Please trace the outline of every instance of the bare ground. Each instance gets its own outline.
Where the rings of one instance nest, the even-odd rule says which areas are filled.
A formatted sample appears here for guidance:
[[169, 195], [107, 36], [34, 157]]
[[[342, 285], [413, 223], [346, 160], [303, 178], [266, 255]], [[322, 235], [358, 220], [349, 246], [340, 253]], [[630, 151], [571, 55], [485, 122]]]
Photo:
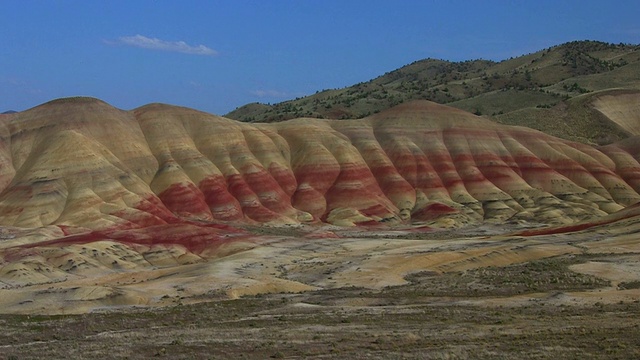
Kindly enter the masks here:
[[[140, 359], [153, 357], [177, 359], [253, 358], [462, 359], [640, 358], [640, 235], [628, 226], [624, 231], [601, 229], [581, 233], [531, 237], [497, 234], [494, 228], [479, 228], [461, 233], [413, 234], [409, 231], [381, 232], [367, 236], [344, 230], [341, 239], [302, 239], [293, 233], [271, 233], [269, 239], [246, 251], [201, 263], [155, 270], [136, 277], [136, 282], [110, 286], [123, 291], [133, 288], [158, 292], [161, 284], [167, 293], [140, 307], [124, 303], [79, 299], [75, 301], [82, 314], [36, 315], [28, 303], [23, 304], [26, 313], [0, 315], [0, 359], [63, 358], [117, 358]], [[3, 295], [35, 293], [41, 284], [3, 290]], [[46, 283], [52, 294], [71, 285]], [[64, 308], [71, 312], [74, 302], [65, 299]], [[5, 309], [21, 309], [5, 299]], [[54, 300], [43, 294], [40, 305]], [[240, 285], [230, 286], [238, 279], [245, 279]], [[178, 290], [165, 285], [180, 285]]]

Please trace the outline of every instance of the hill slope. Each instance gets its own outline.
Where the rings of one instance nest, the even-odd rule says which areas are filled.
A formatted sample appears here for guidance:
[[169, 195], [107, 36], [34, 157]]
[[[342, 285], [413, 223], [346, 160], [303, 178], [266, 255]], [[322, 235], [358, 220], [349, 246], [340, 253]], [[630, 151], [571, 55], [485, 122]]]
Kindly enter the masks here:
[[[239, 108], [224, 116], [248, 122], [274, 122], [303, 116], [336, 119], [362, 118], [407, 101], [424, 99], [448, 105], [477, 114], [488, 116], [500, 123], [528, 126], [564, 138], [583, 142], [604, 144], [638, 134], [612, 124], [605, 113], [597, 117], [585, 116], [585, 111], [592, 115], [593, 107], [591, 101], [596, 94], [613, 96], [618, 93], [611, 89], [626, 89], [628, 94], [637, 94], [640, 89], [640, 47], [635, 45], [613, 44], [591, 41], [581, 41], [563, 44], [531, 54], [499, 62], [480, 60], [457, 62], [429, 59], [418, 61], [372, 80], [342, 89], [322, 91], [310, 96], [273, 105], [251, 104]], [[590, 128], [590, 132], [576, 130]], [[542, 116], [547, 122], [538, 121]]]
[[[21, 113], [0, 116], [0, 304], [4, 312], [81, 312], [105, 306], [158, 304], [167, 305], [216, 297], [232, 297], [272, 291], [294, 292], [339, 286], [380, 287], [403, 284], [405, 274], [424, 270], [442, 271], [499, 265], [585, 251], [585, 242], [575, 243], [563, 233], [591, 228], [599, 233], [580, 236], [609, 253], [615, 248], [637, 253], [640, 191], [640, 138], [634, 137], [612, 145], [596, 147], [560, 139], [528, 128], [502, 125], [464, 111], [427, 101], [412, 101], [358, 120], [348, 121], [301, 118], [272, 124], [248, 124], [176, 106], [152, 104], [130, 111], [121, 111], [95, 98], [58, 99]], [[498, 226], [502, 232], [542, 224], [559, 226], [506, 237], [483, 238], [485, 229]], [[371, 239], [386, 232], [409, 236], [409, 240]], [[475, 224], [461, 232], [435, 231], [433, 227], [457, 227]], [[614, 241], [602, 227], [611, 225], [622, 235]], [[605, 113], [618, 106], [605, 98], [599, 108]], [[375, 226], [364, 241], [353, 240], [369, 226]], [[627, 112], [613, 116], [625, 127]], [[474, 241], [459, 239], [472, 228]], [[439, 241], [415, 241], [425, 237]]]
[[96, 230], [142, 228], [188, 221], [290, 224], [317, 221], [343, 225], [372, 222], [426, 222], [446, 226], [493, 221], [527, 219], [547, 223], [567, 223], [616, 211], [640, 200], [638, 146], [625, 145], [597, 148], [561, 140], [527, 128], [507, 127], [463, 111], [426, 101], [409, 102], [357, 121], [299, 119], [273, 124], [246, 124], [189, 109], [159, 104], [147, 105], [127, 113], [90, 97], [55, 100], [30, 110], [1, 118], [0, 225], [32, 228], [46, 226]]

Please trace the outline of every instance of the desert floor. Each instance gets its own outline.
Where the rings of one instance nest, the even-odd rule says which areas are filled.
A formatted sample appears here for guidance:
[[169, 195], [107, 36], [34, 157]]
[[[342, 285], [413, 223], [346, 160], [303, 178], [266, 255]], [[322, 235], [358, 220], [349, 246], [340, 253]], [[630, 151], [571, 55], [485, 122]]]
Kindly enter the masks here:
[[0, 304], [5, 314], [0, 316], [0, 359], [59, 358], [250, 358], [433, 358], [437, 359], [468, 358], [640, 358], [640, 234], [635, 223], [612, 227], [602, 227], [581, 232], [530, 237], [517, 235], [523, 229], [517, 226], [489, 225], [457, 230], [422, 231], [413, 229], [341, 229], [261, 228], [249, 229], [256, 236], [227, 246], [222, 252], [189, 264], [113, 270], [70, 278], [65, 281], [28, 285], [4, 285], [0, 291]]

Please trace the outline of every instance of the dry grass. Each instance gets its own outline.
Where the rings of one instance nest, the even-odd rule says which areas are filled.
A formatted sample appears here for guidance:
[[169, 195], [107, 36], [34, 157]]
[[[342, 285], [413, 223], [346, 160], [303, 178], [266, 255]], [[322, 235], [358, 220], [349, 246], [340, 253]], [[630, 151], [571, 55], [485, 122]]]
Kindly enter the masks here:
[[[607, 122], [591, 121], [583, 125], [584, 112], [579, 101], [576, 109], [570, 101], [585, 94], [614, 89], [640, 90], [640, 79], [637, 74], [640, 67], [640, 48], [636, 45], [609, 44], [592, 41], [577, 41], [563, 44], [519, 57], [497, 62], [482, 60], [455, 62], [432, 59], [421, 60], [385, 74], [372, 80], [341, 89], [324, 90], [310, 96], [271, 105], [252, 103], [237, 109], [224, 116], [234, 119], [251, 122], [271, 122], [303, 117], [312, 117], [336, 119], [351, 119], [362, 118], [412, 100], [429, 100], [493, 118], [503, 123], [531, 127], [562, 138], [590, 143], [609, 143], [630, 135], [619, 129], [615, 129]], [[564, 105], [559, 112], [537, 112], [552, 108], [558, 105]], [[584, 129], [583, 133], [576, 134], [576, 129]]]

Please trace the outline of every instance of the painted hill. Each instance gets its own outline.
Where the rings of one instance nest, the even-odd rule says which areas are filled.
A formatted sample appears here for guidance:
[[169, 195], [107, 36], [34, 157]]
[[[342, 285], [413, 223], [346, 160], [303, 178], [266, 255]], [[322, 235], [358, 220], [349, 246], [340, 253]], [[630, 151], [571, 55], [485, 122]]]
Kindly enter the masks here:
[[[581, 247], [552, 240], [519, 242], [522, 237], [562, 233], [617, 225], [623, 235], [636, 230], [640, 220], [640, 137], [600, 147], [560, 139], [532, 129], [502, 125], [464, 111], [424, 100], [405, 103], [359, 120], [346, 121], [303, 118], [268, 124], [248, 124], [181, 107], [153, 103], [127, 112], [93, 98], [57, 99], [24, 112], [0, 116], [0, 303], [5, 312], [81, 312], [109, 305], [174, 304], [184, 298], [201, 299], [212, 296], [232, 297], [271, 291], [300, 291], [337, 286], [379, 287], [403, 283], [406, 273], [432, 267], [456, 269], [503, 264], [583, 251]], [[370, 227], [382, 232], [399, 229], [405, 233], [428, 235], [435, 228], [493, 226], [502, 228], [547, 225], [555, 227], [514, 234], [511, 242], [503, 239], [478, 240], [475, 248], [447, 248], [435, 254], [431, 242], [408, 241], [394, 249], [394, 240], [332, 243], [353, 227], [354, 234]], [[602, 99], [598, 109], [633, 130], [632, 114], [620, 110], [619, 97]], [[345, 265], [338, 276], [317, 270], [331, 261]], [[635, 236], [624, 247], [635, 251]], [[282, 275], [286, 269], [296, 269], [298, 275]], [[318, 250], [325, 254], [318, 264]]]
[[[593, 41], [576, 41], [499, 62], [480, 60], [458, 62], [430, 59], [418, 61], [383, 75], [373, 80], [342, 89], [326, 90], [310, 96], [273, 105], [249, 104], [230, 112], [227, 117], [248, 122], [274, 122], [303, 116], [336, 119], [363, 118], [407, 101], [428, 100], [447, 105], [490, 118], [498, 123], [527, 126], [569, 140], [598, 144], [606, 144], [638, 134], [636, 130], [622, 127], [606, 113], [599, 112], [597, 103], [603, 98], [608, 99], [620, 96], [637, 104], [640, 97], [640, 47], [636, 45], [610, 44]], [[639, 121], [638, 112], [621, 110], [633, 115], [635, 123]], [[631, 106], [626, 100], [617, 101], [617, 106]]]
[[[633, 142], [598, 148], [562, 140], [530, 129], [503, 126], [464, 111], [426, 101], [409, 102], [371, 116], [350, 122], [312, 119], [301, 119], [271, 124], [247, 124], [181, 107], [153, 104], [130, 111], [121, 111], [97, 99], [73, 98], [53, 101], [35, 108], [1, 118], [0, 225], [34, 229], [53, 225], [72, 231], [139, 228], [185, 222], [294, 224], [320, 221], [335, 224], [428, 222], [440, 226], [452, 226], [489, 221], [525, 219], [546, 223], [567, 223], [614, 212], [640, 200], [638, 149]], [[616, 113], [623, 125], [627, 113]]]

